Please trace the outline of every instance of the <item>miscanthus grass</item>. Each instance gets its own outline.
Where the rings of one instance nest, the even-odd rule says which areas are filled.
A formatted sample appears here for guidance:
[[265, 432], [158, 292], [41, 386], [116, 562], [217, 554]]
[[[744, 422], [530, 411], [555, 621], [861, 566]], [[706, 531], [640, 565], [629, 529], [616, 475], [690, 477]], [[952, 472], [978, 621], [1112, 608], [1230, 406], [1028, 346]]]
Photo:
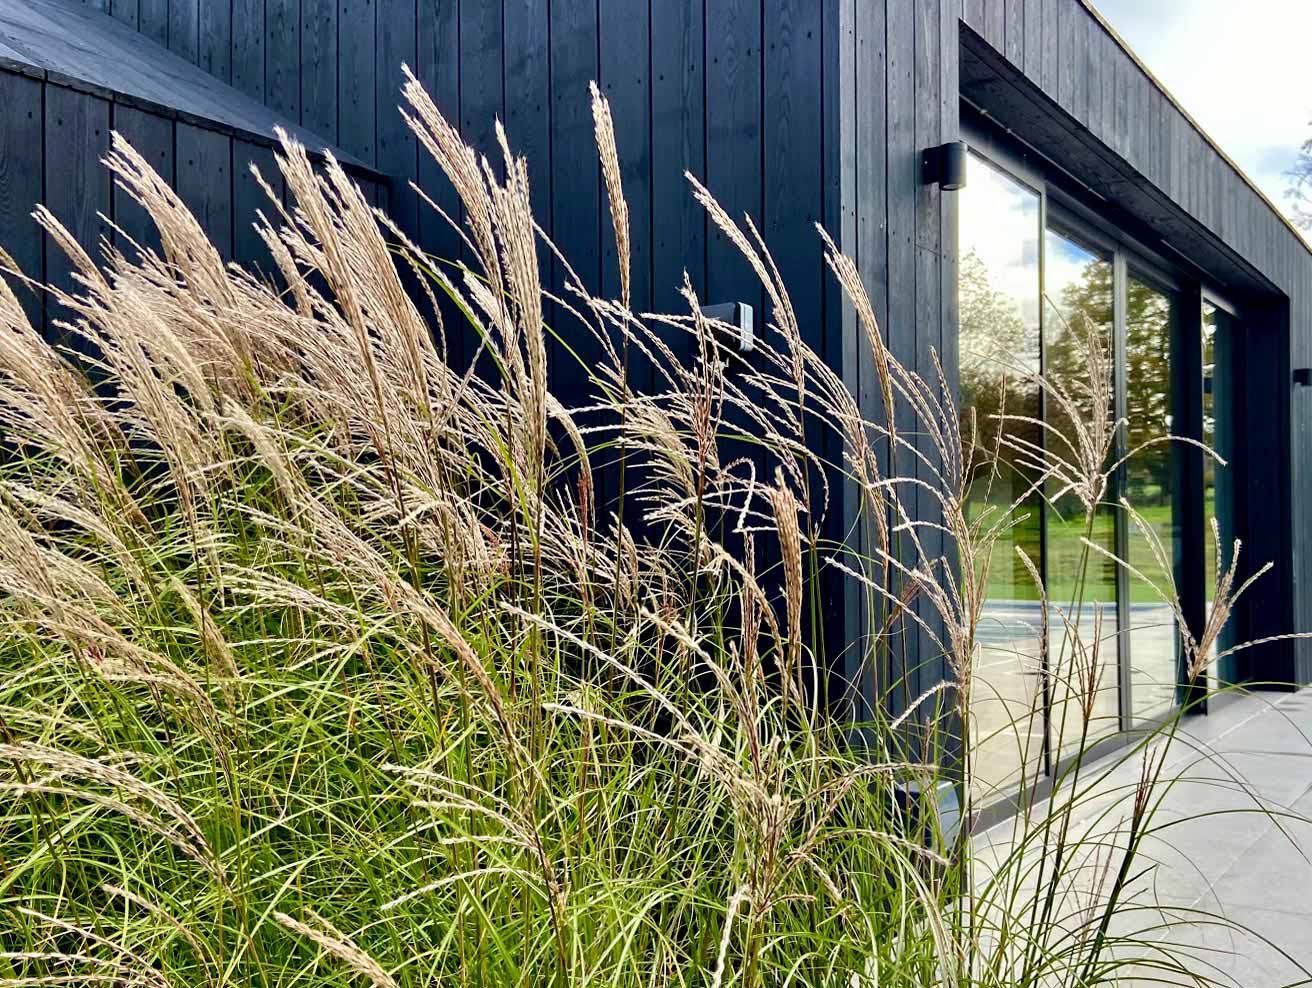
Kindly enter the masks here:
[[[1086, 837], [1079, 809], [1097, 795], [1075, 761], [1040, 812], [1024, 778], [1014, 847], [987, 866], [930, 811], [944, 782], [959, 783], [971, 815], [973, 673], [991, 555], [1017, 511], [971, 512], [969, 487], [1008, 442], [1042, 480], [1078, 492], [1091, 515], [1105, 495], [1114, 423], [1095, 415], [1069, 457], [1013, 438], [989, 449], [959, 417], [941, 373], [926, 379], [893, 359], [853, 263], [821, 232], [816, 242], [859, 320], [887, 418], [873, 420], [805, 341], [785, 286], [755, 226], [729, 216], [695, 180], [691, 191], [762, 281], [770, 312], [751, 367], [738, 367], [686, 279], [682, 313], [634, 312], [629, 291], [627, 214], [608, 106], [593, 89], [596, 133], [618, 257], [620, 298], [595, 297], [534, 225], [526, 164], [505, 145], [495, 165], [467, 147], [412, 77], [406, 119], [460, 196], [466, 265], [425, 257], [330, 162], [320, 170], [291, 142], [278, 159], [292, 206], [271, 195], [260, 229], [278, 273], [267, 281], [224, 263], [175, 193], [117, 136], [106, 166], [157, 223], [161, 247], [88, 256], [44, 209], [37, 218], [76, 264], [78, 292], [52, 294], [61, 341], [51, 346], [0, 280], [0, 776], [0, 985], [426, 985], [1091, 985], [1116, 983], [1128, 959], [1147, 957], [1151, 977], [1196, 984], [1183, 959], [1160, 947], [1161, 913], [1139, 912], [1140, 844], [1149, 822], [1170, 733], [1130, 751], [1144, 765], [1111, 836]], [[881, 700], [861, 707], [829, 675], [816, 596], [826, 574], [851, 583], [866, 610], [858, 675], [895, 666], [910, 635], [945, 658], [952, 677], [919, 693], [881, 681]], [[1067, 683], [1062, 713], [1090, 721], [1102, 643], [1083, 641], [1076, 599], [1041, 662], [1046, 691]], [[1233, 563], [1219, 581], [1207, 627], [1184, 631], [1191, 676], [1200, 677], [1241, 583]], [[595, 351], [587, 394], [553, 394], [548, 363]], [[859, 507], [860, 531], [828, 535], [840, 484]], [[1109, 361], [1094, 358], [1084, 394], [1104, 394]], [[447, 359], [455, 333], [477, 341], [469, 365]], [[543, 286], [545, 257], [568, 274], [559, 295]], [[655, 384], [633, 386], [635, 360]]]

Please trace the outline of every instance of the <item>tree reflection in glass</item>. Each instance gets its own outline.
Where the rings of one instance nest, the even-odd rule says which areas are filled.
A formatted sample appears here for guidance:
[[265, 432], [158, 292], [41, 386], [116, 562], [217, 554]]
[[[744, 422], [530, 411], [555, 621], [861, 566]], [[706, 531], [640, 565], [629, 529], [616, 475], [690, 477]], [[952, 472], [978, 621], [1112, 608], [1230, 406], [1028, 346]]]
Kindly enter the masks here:
[[[1203, 305], [1202, 336], [1203, 366], [1203, 442], [1228, 463], [1233, 455], [1231, 428], [1234, 384], [1231, 351], [1234, 329], [1234, 317], [1210, 303]], [[1223, 563], [1228, 564], [1233, 538], [1231, 519], [1233, 483], [1230, 467], [1219, 464], [1209, 456], [1203, 456], [1204, 499], [1205, 593], [1209, 612], [1213, 602], [1218, 560], [1211, 522], [1214, 517], [1219, 526]], [[1220, 667], [1210, 670], [1211, 683], [1233, 681], [1233, 657], [1221, 660]], [[1226, 631], [1212, 652], [1224, 651], [1232, 641]]]
[[[1040, 202], [1037, 194], [972, 155], [967, 191], [960, 199], [959, 341], [963, 436], [975, 435], [977, 445], [988, 453], [998, 450], [999, 415], [1039, 417], [1040, 392], [1034, 376], [1039, 371], [1040, 299]], [[978, 458], [970, 493], [970, 508], [975, 518], [985, 511], [1004, 512], [1020, 499], [1016, 526], [994, 546], [988, 574], [988, 600], [977, 641], [972, 730], [976, 789], [984, 802], [1016, 785], [1022, 765], [1032, 773], [1042, 757], [1042, 717], [1033, 715], [1039, 704], [1037, 668], [1038, 593], [1015, 548], [1020, 547], [1040, 566], [1041, 553], [1039, 494], [1025, 494], [1036, 480], [1004, 447], [996, 460]], [[1029, 429], [1028, 440], [1039, 442], [1038, 428], [1008, 422], [1009, 433]]]
[[[1179, 443], [1161, 441], [1172, 432], [1172, 404], [1170, 355], [1176, 309], [1173, 297], [1132, 276], [1127, 281], [1126, 341], [1128, 448], [1134, 452], [1125, 466], [1125, 496], [1153, 529], [1171, 557], [1171, 566], [1178, 566], [1181, 546], [1173, 481], [1183, 447]], [[1136, 721], [1163, 714], [1177, 701], [1177, 636], [1173, 612], [1142, 579], [1130, 579], [1129, 623], [1132, 713]], [[1164, 571], [1142, 537], [1131, 537], [1129, 562], [1157, 587], [1168, 586], [1172, 575]]]
[[[1101, 504], [1090, 523], [1081, 500], [1075, 494], [1062, 492], [1050, 479], [1046, 515], [1046, 579], [1053, 612], [1050, 621], [1050, 651], [1054, 678], [1052, 718], [1054, 745], [1061, 755], [1089, 740], [1115, 732], [1119, 726], [1117, 662], [1117, 571], [1113, 559], [1085, 550], [1084, 538], [1110, 553], [1115, 553], [1115, 515], [1111, 504]], [[1094, 400], [1112, 404], [1114, 397], [1110, 380], [1102, 394], [1092, 394], [1086, 367], [1090, 340], [1109, 354], [1113, 344], [1113, 266], [1109, 256], [1049, 227], [1045, 243], [1044, 373], [1049, 382], [1071, 397], [1084, 422], [1091, 421]], [[1096, 611], [1101, 610], [1097, 693], [1088, 725], [1083, 724], [1083, 710], [1073, 696], [1081, 691], [1080, 677], [1071, 669], [1076, 649], [1056, 608], [1062, 607], [1074, 626], [1083, 650], [1093, 650]], [[1048, 444], [1078, 446], [1076, 424], [1057, 402], [1047, 404]]]

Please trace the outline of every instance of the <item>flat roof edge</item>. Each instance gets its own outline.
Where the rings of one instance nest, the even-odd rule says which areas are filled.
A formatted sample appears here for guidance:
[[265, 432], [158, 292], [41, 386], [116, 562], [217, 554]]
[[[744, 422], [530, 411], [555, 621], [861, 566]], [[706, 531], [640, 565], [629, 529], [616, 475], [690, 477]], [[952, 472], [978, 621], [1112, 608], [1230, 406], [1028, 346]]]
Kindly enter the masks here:
[[1096, 7], [1093, 0], [1077, 0], [1107, 34], [1117, 44], [1175, 109], [1204, 140], [1207, 144], [1261, 200], [1267, 207], [1294, 236], [1298, 243], [1312, 256], [1312, 245], [1307, 234], [1294, 224], [1289, 218], [1220, 145], [1162, 82]]

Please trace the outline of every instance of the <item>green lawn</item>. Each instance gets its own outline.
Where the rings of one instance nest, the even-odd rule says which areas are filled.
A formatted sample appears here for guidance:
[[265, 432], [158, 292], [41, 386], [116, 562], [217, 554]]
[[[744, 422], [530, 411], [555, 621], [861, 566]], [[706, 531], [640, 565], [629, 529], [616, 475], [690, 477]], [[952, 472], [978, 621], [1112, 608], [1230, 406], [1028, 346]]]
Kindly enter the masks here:
[[[1040, 558], [1040, 522], [1037, 507], [996, 546], [989, 574], [989, 594], [992, 599], [1037, 600], [1039, 595], [1024, 565], [1016, 555], [1015, 549], [1018, 545], [1037, 563]], [[1070, 602], [1075, 592], [1085, 532], [1085, 521], [1078, 509], [1062, 514], [1050, 507], [1047, 513], [1048, 538], [1047, 577], [1050, 595], [1055, 602]], [[1090, 551], [1088, 564], [1084, 600], [1111, 603], [1115, 601], [1115, 563], [1109, 558]], [[1155, 584], [1165, 586], [1168, 580], [1146, 541], [1127, 519], [1130, 529], [1128, 562]], [[1156, 531], [1167, 552], [1171, 552], [1171, 505], [1141, 506], [1137, 510]], [[1114, 511], [1109, 505], [1096, 515], [1091, 541], [1114, 552]], [[1160, 600], [1153, 589], [1133, 574], [1129, 577], [1131, 602], [1154, 602]]]

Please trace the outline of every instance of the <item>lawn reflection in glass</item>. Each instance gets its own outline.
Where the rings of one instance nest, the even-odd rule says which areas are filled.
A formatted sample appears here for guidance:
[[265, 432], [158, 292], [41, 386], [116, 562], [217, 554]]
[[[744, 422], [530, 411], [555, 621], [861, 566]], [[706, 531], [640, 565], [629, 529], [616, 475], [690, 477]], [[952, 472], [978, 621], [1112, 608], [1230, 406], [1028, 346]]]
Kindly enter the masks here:
[[[960, 353], [963, 435], [969, 436], [973, 420], [980, 444], [991, 451], [997, 441], [1000, 414], [1039, 417], [1040, 391], [1033, 377], [1040, 365], [1040, 203], [1038, 195], [972, 154], [968, 185], [960, 200], [959, 257]], [[1017, 513], [1022, 519], [995, 547], [988, 574], [988, 602], [979, 631], [974, 670], [972, 734], [977, 799], [985, 803], [1017, 786], [1023, 766], [1032, 778], [1043, 759], [1043, 726], [1037, 665], [1038, 593], [1016, 550], [1018, 546], [1040, 565], [1040, 505], [1037, 491], [1025, 498]], [[1034, 483], [1034, 475], [1017, 465], [1005, 449], [997, 465], [983, 464], [973, 479], [968, 505], [973, 517], [1005, 511]], [[1037, 441], [1038, 429], [1012, 424], [1007, 429]]]

